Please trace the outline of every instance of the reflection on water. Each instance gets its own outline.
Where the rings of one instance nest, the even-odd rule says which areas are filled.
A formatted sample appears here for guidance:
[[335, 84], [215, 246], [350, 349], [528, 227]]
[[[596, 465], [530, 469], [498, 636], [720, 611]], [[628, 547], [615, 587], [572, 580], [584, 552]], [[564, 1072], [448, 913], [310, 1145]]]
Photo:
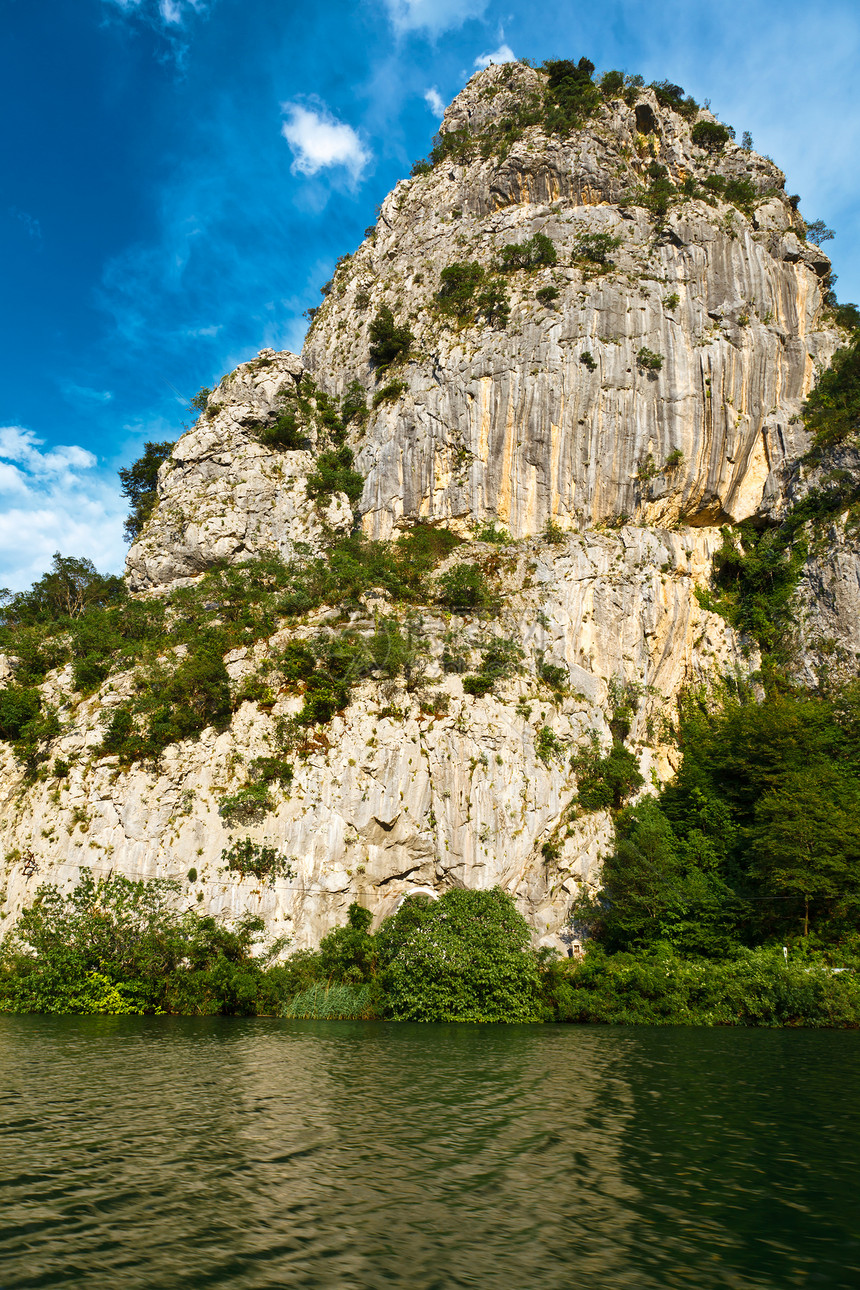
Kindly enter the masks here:
[[860, 1033], [394, 1025], [219, 1019], [2, 1017], [0, 1023], [2, 1086], [0, 1288], [17, 1287], [301, 1287], [523, 1290], [796, 1287], [852, 1288], [860, 1285], [858, 1225]]

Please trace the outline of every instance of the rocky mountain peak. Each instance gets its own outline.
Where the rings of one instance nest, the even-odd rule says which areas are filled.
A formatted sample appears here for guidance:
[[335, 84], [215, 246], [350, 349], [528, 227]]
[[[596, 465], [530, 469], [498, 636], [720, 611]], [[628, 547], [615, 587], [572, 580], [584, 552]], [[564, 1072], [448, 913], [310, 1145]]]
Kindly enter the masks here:
[[[83, 860], [137, 876], [194, 874], [200, 907], [224, 917], [254, 911], [302, 945], [314, 943], [357, 900], [384, 915], [411, 889], [501, 886], [515, 895], [540, 940], [567, 945], [571, 902], [596, 876], [612, 837], [611, 809], [671, 775], [676, 757], [664, 720], [685, 687], [754, 673], [760, 660], [755, 636], [742, 637], [704, 592], [725, 549], [719, 526], [750, 520], [763, 529], [800, 498], [809, 512], [835, 472], [822, 464], [803, 483], [801, 463], [810, 445], [803, 404], [845, 338], [829, 294], [829, 261], [807, 234], [779, 169], [668, 82], [648, 87], [614, 73], [595, 84], [587, 63], [494, 66], [476, 74], [448, 108], [431, 152], [387, 197], [360, 247], [339, 261], [299, 356], [265, 350], [223, 378], [159, 471], [158, 503], [127, 557], [131, 591], [163, 594], [146, 607], [166, 627], [148, 671], [129, 662], [131, 644], [94, 663], [95, 689], [77, 690], [89, 657], [50, 670], [35, 701], [58, 713], [49, 756], [67, 769], [61, 788], [25, 775], [5, 742], [6, 846], [36, 848], [62, 882], [77, 876]], [[800, 674], [812, 682], [830, 659], [860, 656], [856, 550], [837, 533], [808, 558], [798, 594]], [[283, 857], [282, 877], [263, 883], [227, 863], [237, 842]], [[579, 790], [613, 756], [626, 766], [624, 783], [586, 808]], [[8, 909], [20, 910], [29, 877], [12, 865]], [[834, 463], [856, 472], [839, 440]]]

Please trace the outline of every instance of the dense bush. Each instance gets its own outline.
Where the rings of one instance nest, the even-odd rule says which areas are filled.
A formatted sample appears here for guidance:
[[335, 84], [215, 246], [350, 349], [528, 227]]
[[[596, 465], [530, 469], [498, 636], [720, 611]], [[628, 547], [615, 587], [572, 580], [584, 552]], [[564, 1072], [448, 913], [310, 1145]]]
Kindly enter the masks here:
[[475, 563], [463, 563], [454, 566], [438, 579], [437, 584], [439, 601], [454, 610], [471, 610], [492, 604], [493, 596], [481, 566]]
[[257, 438], [265, 446], [280, 450], [296, 450], [306, 448], [309, 441], [306, 434], [300, 426], [295, 410], [288, 408], [281, 412], [273, 423], [260, 427], [257, 432]]
[[90, 870], [83, 870], [77, 887], [66, 896], [51, 884], [40, 886], [32, 905], [23, 911], [13, 933], [0, 948], [0, 1011], [64, 1013], [119, 1012], [250, 1013], [272, 1010], [275, 1000], [265, 979], [269, 956], [252, 953], [263, 923], [248, 917], [231, 930], [190, 910], [180, 910], [181, 888], [167, 879], [136, 883], [119, 875], [96, 880]]
[[335, 494], [343, 492], [354, 506], [359, 499], [364, 488], [364, 477], [353, 469], [354, 453], [347, 445], [320, 453], [316, 461], [316, 469], [307, 478], [307, 494], [322, 505], [331, 501]]
[[528, 1022], [540, 1019], [538, 999], [539, 980], [536, 959], [530, 948], [530, 932], [509, 895], [496, 888], [489, 891], [448, 890], [437, 902], [420, 895], [406, 899], [396, 914], [385, 922], [377, 935], [386, 1012], [393, 1020], [483, 1022]]
[[406, 357], [414, 338], [408, 326], [396, 324], [392, 310], [389, 306], [383, 304], [370, 324], [369, 333], [371, 362], [380, 372]]
[[600, 91], [593, 83], [594, 64], [583, 56], [576, 64], [571, 60], [548, 60], [542, 64], [542, 70], [547, 73], [543, 124], [547, 133], [567, 134], [582, 127], [597, 110], [601, 101]]
[[804, 410], [804, 418], [807, 428], [815, 434], [818, 447], [824, 447], [838, 442], [855, 440], [860, 432], [860, 337], [849, 346], [835, 353], [829, 370], [824, 372], [807, 400]]
[[693, 98], [685, 95], [684, 89], [678, 85], [665, 80], [656, 82], [652, 82], [650, 87], [654, 92], [661, 106], [668, 107], [689, 119], [694, 119], [698, 113], [700, 107]]
[[619, 810], [627, 799], [641, 787], [644, 782], [636, 757], [619, 740], [615, 740], [606, 756], [601, 756], [597, 744], [592, 745], [575, 757], [573, 765], [577, 775], [578, 803], [585, 811], [608, 810]]
[[461, 325], [469, 325], [481, 318], [492, 325], [505, 326], [510, 313], [510, 308], [506, 286], [500, 279], [489, 273], [476, 261], [450, 264], [440, 273], [440, 287], [434, 298], [435, 304], [440, 313], [454, 319]]
[[663, 940], [686, 954], [720, 955], [770, 940], [835, 945], [857, 937], [860, 914], [860, 687], [855, 683], [832, 698], [773, 694], [765, 701], [727, 699], [723, 708], [712, 712], [704, 702], [689, 697], [682, 708], [678, 736], [683, 756], [676, 778], [655, 798], [646, 798], [619, 817], [615, 850], [604, 864], [601, 894], [580, 913], [609, 950], [637, 951]]
[[860, 976], [855, 968], [835, 975], [822, 958], [791, 957], [787, 963], [780, 947], [747, 951], [719, 961], [678, 956], [668, 945], [659, 945], [647, 953], [608, 955], [593, 947], [580, 963], [552, 963], [545, 968], [542, 983], [547, 1014], [557, 1021], [635, 1025], [699, 1025], [853, 1027], [860, 1025]]
[[542, 267], [553, 266], [557, 261], [557, 252], [551, 239], [545, 234], [538, 232], [522, 243], [511, 243], [504, 246], [501, 253], [500, 267], [503, 272], [510, 272], [520, 270], [530, 271]]

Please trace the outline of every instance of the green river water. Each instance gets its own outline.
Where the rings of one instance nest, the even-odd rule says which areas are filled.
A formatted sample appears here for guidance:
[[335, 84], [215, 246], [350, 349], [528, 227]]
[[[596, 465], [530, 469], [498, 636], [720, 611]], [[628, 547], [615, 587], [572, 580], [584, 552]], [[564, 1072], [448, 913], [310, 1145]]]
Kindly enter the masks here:
[[0, 1287], [172, 1288], [177, 1287], [408, 1287], [412, 1290], [475, 1287], [510, 1290], [753, 1287], [860, 1288], [860, 1033], [552, 1026], [486, 1027], [159, 1018], [57, 1018], [0, 1016], [1, 1109]]

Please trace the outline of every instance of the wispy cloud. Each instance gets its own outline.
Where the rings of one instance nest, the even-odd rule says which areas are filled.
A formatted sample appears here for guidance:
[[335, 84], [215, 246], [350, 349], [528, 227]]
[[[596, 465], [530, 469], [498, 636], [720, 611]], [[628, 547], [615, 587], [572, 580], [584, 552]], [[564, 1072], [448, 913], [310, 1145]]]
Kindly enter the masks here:
[[344, 166], [355, 184], [371, 159], [371, 154], [363, 145], [357, 133], [351, 126], [336, 119], [324, 105], [314, 108], [295, 103], [282, 104], [282, 110], [289, 118], [282, 124], [282, 133], [294, 153], [293, 172], [313, 176], [323, 169]]
[[474, 67], [481, 69], [485, 69], [491, 65], [499, 65], [516, 61], [516, 56], [512, 50], [506, 43], [502, 43], [495, 51], [481, 55], [474, 60]]
[[444, 114], [446, 105], [436, 87], [432, 87], [425, 91], [424, 98], [430, 110], [436, 118], [441, 118]]
[[40, 221], [29, 213], [13, 206], [8, 209], [9, 216], [22, 224], [31, 238], [36, 241], [42, 241], [42, 231]]
[[66, 396], [78, 402], [104, 404], [111, 402], [114, 397], [112, 391], [95, 389], [67, 381], [62, 383], [62, 390]]
[[205, 14], [209, 7], [208, 0], [104, 0], [105, 3], [126, 14], [133, 14], [160, 25], [162, 24], [168, 27], [181, 25], [189, 14]]
[[113, 477], [97, 469], [97, 457], [79, 445], [59, 445], [44, 451], [44, 441], [22, 426], [0, 427], [0, 583], [16, 591], [27, 586], [47, 569], [54, 551], [91, 558], [100, 569], [118, 571], [122, 566], [125, 551], [122, 535], [123, 505]]
[[423, 29], [433, 34], [460, 27], [468, 20], [482, 17], [487, 7], [488, 0], [385, 0], [391, 22], [396, 31], [400, 33]]

